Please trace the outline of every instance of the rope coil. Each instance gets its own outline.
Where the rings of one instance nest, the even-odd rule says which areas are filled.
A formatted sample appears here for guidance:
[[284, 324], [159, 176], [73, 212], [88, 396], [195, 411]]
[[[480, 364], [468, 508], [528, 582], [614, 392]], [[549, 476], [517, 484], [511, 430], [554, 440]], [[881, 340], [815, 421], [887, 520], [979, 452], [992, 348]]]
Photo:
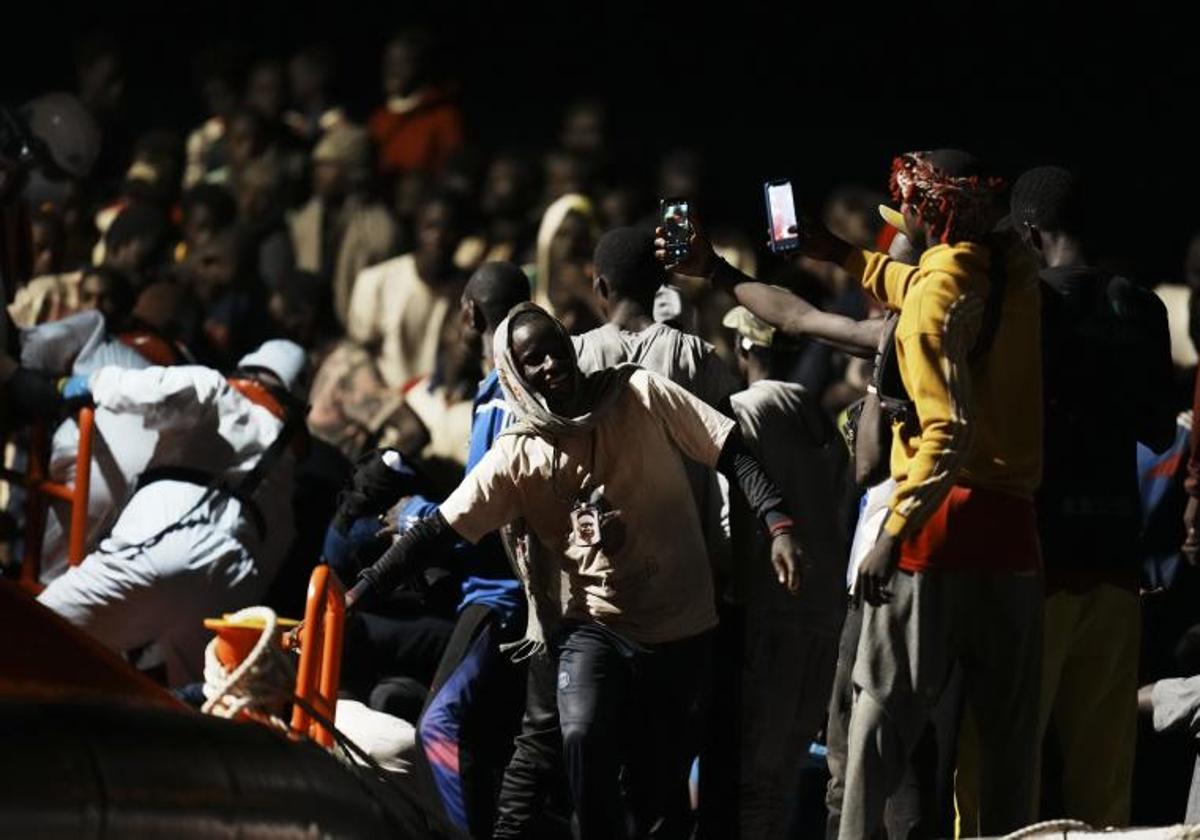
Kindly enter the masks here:
[[252, 713], [287, 732], [289, 726], [273, 711], [277, 706], [294, 701], [292, 686], [295, 680], [295, 666], [290, 655], [275, 643], [278, 621], [276, 613], [268, 607], [256, 606], [243, 609], [228, 617], [231, 622], [261, 619], [264, 628], [248, 656], [231, 672], [226, 671], [216, 655], [217, 638], [212, 639], [205, 650], [204, 685], [203, 692], [206, 699], [201, 712], [229, 720], [244, 712]]

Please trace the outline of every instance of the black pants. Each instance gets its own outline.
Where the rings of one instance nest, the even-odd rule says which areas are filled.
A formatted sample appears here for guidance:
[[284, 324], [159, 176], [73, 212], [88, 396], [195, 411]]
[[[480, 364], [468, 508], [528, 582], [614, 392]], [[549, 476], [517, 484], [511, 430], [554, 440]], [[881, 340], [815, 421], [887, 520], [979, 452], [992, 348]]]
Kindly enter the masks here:
[[342, 668], [342, 685], [346, 690], [363, 699], [370, 697], [373, 689], [381, 680], [391, 677], [408, 677], [424, 686], [430, 685], [455, 625], [455, 621], [436, 615], [428, 615], [415, 605], [411, 610], [387, 615], [359, 612], [347, 617]]
[[533, 836], [534, 826], [542, 812], [547, 799], [558, 784], [562, 771], [562, 744], [557, 705], [557, 657], [546, 651], [536, 654], [528, 660], [526, 703], [521, 732], [515, 740], [514, 751], [504, 774], [497, 807], [497, 815], [493, 836], [494, 840], [524, 840]]
[[[692, 823], [688, 795], [688, 772], [701, 744], [708, 693], [712, 643], [712, 633], [654, 646], [636, 646], [598, 625], [583, 623], [566, 627], [559, 646], [558, 705], [562, 731], [564, 763], [582, 840], [627, 837], [631, 828], [634, 837], [680, 838], [689, 837]], [[628, 824], [622, 794], [622, 767], [632, 822]]]

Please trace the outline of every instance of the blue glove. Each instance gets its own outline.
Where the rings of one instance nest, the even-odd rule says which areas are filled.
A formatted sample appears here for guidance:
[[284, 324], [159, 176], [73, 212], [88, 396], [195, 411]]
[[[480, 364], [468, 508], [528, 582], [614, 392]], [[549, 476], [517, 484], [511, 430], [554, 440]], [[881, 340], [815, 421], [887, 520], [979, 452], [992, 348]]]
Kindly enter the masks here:
[[62, 381], [61, 390], [64, 400], [73, 401], [88, 401], [91, 397], [89, 382], [89, 377], [84, 375], [74, 375]]

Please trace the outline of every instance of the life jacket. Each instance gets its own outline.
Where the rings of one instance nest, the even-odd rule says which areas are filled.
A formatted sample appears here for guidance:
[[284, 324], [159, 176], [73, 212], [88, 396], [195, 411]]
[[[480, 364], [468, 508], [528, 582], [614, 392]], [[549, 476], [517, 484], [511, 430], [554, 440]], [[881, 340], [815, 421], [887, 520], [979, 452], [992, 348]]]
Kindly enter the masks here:
[[152, 331], [141, 329], [136, 329], [122, 333], [117, 337], [120, 342], [138, 353], [153, 364], [159, 366], [172, 366], [182, 363], [184, 359], [179, 347]]
[[[245, 377], [231, 377], [227, 380], [231, 387], [251, 402], [267, 410], [284, 424], [287, 420], [287, 411], [283, 404], [269, 388], [257, 380]], [[289, 443], [294, 455], [298, 459], [303, 458], [307, 452], [309, 442], [306, 429], [302, 427], [293, 437]]]

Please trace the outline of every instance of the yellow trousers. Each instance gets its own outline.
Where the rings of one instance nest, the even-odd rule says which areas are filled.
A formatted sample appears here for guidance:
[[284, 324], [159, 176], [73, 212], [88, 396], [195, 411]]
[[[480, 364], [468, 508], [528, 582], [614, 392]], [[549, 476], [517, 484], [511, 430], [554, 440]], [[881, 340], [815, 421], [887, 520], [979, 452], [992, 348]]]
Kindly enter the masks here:
[[[1061, 786], [1065, 816], [1099, 828], [1127, 826], [1130, 817], [1132, 776], [1137, 729], [1137, 685], [1140, 638], [1140, 603], [1136, 593], [1105, 583], [1078, 594], [1062, 590], [1046, 597], [1043, 670], [1039, 716], [1040, 732], [1045, 734], [1052, 721], [1062, 760]], [[973, 836], [977, 813], [975, 776], [978, 764], [978, 745], [970, 721], [964, 721], [956, 781], [956, 795], [960, 819], [960, 836]]]

